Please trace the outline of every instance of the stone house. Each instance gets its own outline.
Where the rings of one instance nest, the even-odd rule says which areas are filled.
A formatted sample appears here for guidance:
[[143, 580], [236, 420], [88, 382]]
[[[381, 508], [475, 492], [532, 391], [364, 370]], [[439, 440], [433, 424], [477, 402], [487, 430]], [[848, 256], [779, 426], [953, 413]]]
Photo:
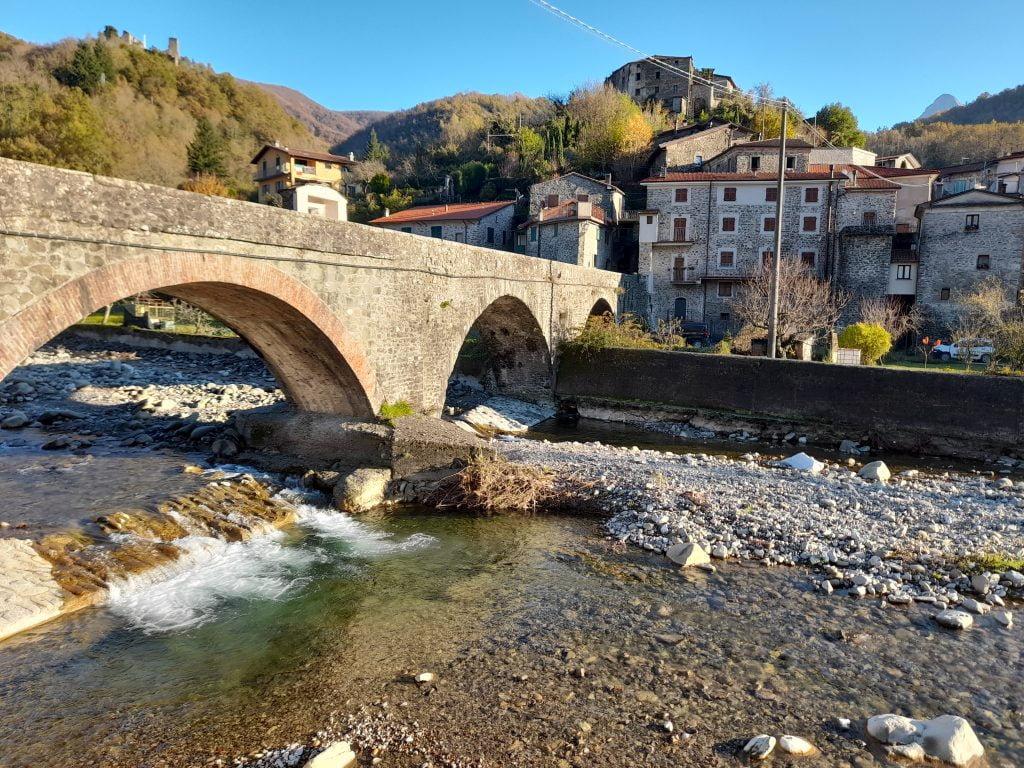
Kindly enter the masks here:
[[[639, 272], [646, 279], [650, 305], [647, 319], [652, 323], [673, 318], [710, 323], [718, 334], [735, 327], [730, 303], [745, 282], [774, 252], [776, 193], [774, 173], [694, 172], [651, 177], [641, 182], [647, 189], [647, 210], [639, 213]], [[790, 171], [786, 174], [783, 253], [799, 258], [811, 270], [824, 278], [830, 261], [829, 244], [830, 211], [843, 176], [833, 174]]]
[[935, 183], [933, 197], [937, 198], [954, 195], [973, 189], [988, 189], [994, 181], [996, 172], [996, 163], [988, 161], [970, 163], [947, 167], [940, 169]]
[[625, 198], [623, 191], [612, 183], [610, 177], [604, 180], [595, 179], [576, 172], [572, 172], [556, 178], [531, 185], [529, 192], [529, 217], [536, 217], [542, 208], [553, 208], [570, 201], [589, 202], [604, 212], [604, 222], [617, 223], [624, 214]]
[[[706, 161], [701, 170], [714, 173], [751, 173], [778, 172], [779, 139], [771, 139], [760, 141], [751, 141], [734, 145]], [[810, 156], [813, 146], [805, 140], [796, 138], [786, 140], [786, 171], [807, 172], [810, 164]]]
[[660, 102], [668, 112], [690, 119], [697, 119], [703, 114], [713, 111], [724, 95], [738, 91], [736, 84], [729, 76], [715, 73], [714, 69], [703, 69], [695, 67], [691, 56], [654, 56], [647, 59], [627, 63], [612, 73], [605, 83], [630, 96], [640, 105], [650, 101]]
[[944, 197], [918, 206], [920, 228], [918, 252], [920, 259], [920, 274], [917, 287], [917, 301], [928, 313], [930, 332], [941, 335], [947, 333], [957, 314], [957, 297], [971, 290], [983, 279], [993, 277], [998, 279], [1016, 296], [1022, 288], [1022, 262], [1024, 258], [1024, 196], [977, 190], [969, 190], [958, 194]]
[[1008, 194], [1024, 194], [1024, 183], [1021, 178], [1024, 174], [1024, 151], [1019, 151], [1000, 158], [996, 161], [995, 178], [994, 184], [989, 190]]
[[662, 172], [681, 172], [701, 169], [706, 160], [719, 155], [733, 145], [750, 141], [756, 135], [753, 131], [730, 122], [709, 121], [704, 123], [693, 124], [660, 134], [652, 139], [653, 152], [648, 167], [649, 175], [656, 175]]
[[832, 170], [857, 178], [886, 180], [897, 187], [895, 225], [898, 233], [913, 233], [917, 231], [918, 223], [916, 212], [919, 205], [931, 200], [933, 188], [939, 172], [931, 169], [908, 169], [852, 164], [831, 164], [827, 165], [813, 164], [808, 169], [815, 172], [824, 172]]
[[605, 210], [592, 201], [569, 200], [552, 207], [541, 208], [536, 215], [520, 226], [517, 235], [517, 252], [527, 255], [582, 266], [606, 269], [609, 264], [611, 246]]
[[402, 232], [502, 250], [511, 250], [513, 245], [513, 222], [515, 211], [515, 203], [511, 201], [433, 205], [414, 207], [370, 221], [371, 225]]

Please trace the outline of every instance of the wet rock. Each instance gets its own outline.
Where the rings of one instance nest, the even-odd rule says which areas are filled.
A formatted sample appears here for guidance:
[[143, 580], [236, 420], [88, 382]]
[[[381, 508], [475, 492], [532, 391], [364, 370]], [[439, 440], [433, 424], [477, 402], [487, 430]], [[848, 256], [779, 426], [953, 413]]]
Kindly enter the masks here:
[[821, 472], [824, 468], [824, 464], [805, 453], [801, 452], [784, 459], [779, 463], [783, 466], [800, 471], [816, 474]]
[[970, 614], [963, 611], [952, 609], [948, 609], [942, 611], [935, 615], [935, 620], [942, 626], [953, 629], [968, 629], [973, 623], [973, 619]]
[[236, 456], [239, 452], [239, 446], [233, 441], [226, 438], [220, 438], [212, 442], [211, 449], [215, 456], [222, 458], [230, 458]]
[[1013, 625], [1013, 615], [1011, 611], [1003, 610], [993, 612], [992, 616], [998, 623], [1007, 628], [1011, 628]]
[[933, 759], [941, 760], [955, 766], [963, 766], [984, 754], [984, 749], [970, 724], [963, 718], [951, 715], [944, 715], [928, 721], [924, 724], [921, 742], [927, 756]]
[[882, 461], [875, 461], [863, 466], [858, 473], [858, 476], [865, 479], [885, 483], [891, 478], [891, 473], [886, 464]]
[[710, 563], [710, 558], [707, 552], [698, 544], [689, 542], [672, 545], [666, 552], [666, 556], [675, 563], [683, 567], [697, 566]]
[[840, 442], [839, 451], [845, 453], [855, 453], [859, 452], [859, 447], [856, 442], [848, 439], [845, 439]]
[[384, 501], [387, 486], [391, 479], [391, 470], [376, 468], [360, 468], [338, 478], [333, 490], [333, 498], [335, 505], [340, 509], [347, 512], [364, 512], [381, 505]]
[[348, 742], [335, 742], [306, 763], [304, 768], [354, 768], [357, 764], [357, 759]]
[[41, 446], [43, 450], [60, 450], [68, 448], [71, 444], [71, 440], [65, 436], [59, 436], [48, 441]]
[[749, 755], [752, 760], [761, 760], [767, 758], [774, 750], [777, 742], [776, 738], [767, 734], [763, 734], [751, 738], [744, 747], [743, 752]]
[[0, 422], [0, 428], [7, 429], [19, 429], [29, 424], [31, 420], [23, 411], [14, 411]]

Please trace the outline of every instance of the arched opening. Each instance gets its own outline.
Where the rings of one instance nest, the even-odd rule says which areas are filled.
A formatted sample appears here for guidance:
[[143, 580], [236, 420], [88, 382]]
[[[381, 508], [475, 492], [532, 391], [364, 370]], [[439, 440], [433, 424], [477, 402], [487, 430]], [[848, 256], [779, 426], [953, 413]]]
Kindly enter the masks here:
[[601, 317], [606, 315], [610, 315], [614, 316], [614, 311], [609, 303], [606, 299], [602, 298], [596, 301], [589, 313], [589, 317]]
[[551, 356], [548, 345], [540, 326], [530, 309], [519, 299], [505, 295], [490, 304], [475, 320], [466, 335], [453, 367], [446, 405], [457, 408], [471, 407], [492, 395], [501, 395], [533, 402], [550, 401], [552, 390]]
[[6, 321], [3, 326], [7, 343], [0, 345], [0, 376], [5, 376], [43, 344], [91, 313], [125, 297], [153, 291], [179, 299], [210, 314], [245, 340], [265, 362], [290, 401], [301, 410], [367, 418], [375, 413], [376, 383], [365, 357], [332, 312], [307, 286], [275, 268], [228, 257], [208, 258], [199, 254], [147, 254], [144, 261], [132, 260], [98, 269], [49, 293]]
[[682, 320], [686, 320], [687, 303], [685, 297], [677, 297], [674, 302], [674, 318]]

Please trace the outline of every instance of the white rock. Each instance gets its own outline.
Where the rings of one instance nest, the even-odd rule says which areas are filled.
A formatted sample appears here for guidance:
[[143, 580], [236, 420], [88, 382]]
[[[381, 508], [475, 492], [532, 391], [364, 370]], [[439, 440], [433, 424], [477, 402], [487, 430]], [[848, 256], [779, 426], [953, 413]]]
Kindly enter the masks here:
[[917, 742], [913, 742], [908, 744], [892, 745], [887, 745], [886, 750], [889, 755], [901, 758], [911, 762], [924, 762], [926, 755], [925, 750], [921, 744]]
[[946, 609], [935, 615], [935, 620], [941, 625], [948, 628], [957, 629], [965, 629], [970, 627], [973, 623], [973, 619], [970, 614], [963, 611], [951, 609]]
[[988, 604], [980, 602], [972, 598], [968, 598], [962, 601], [961, 606], [967, 610], [980, 615], [987, 613], [992, 608]]
[[867, 723], [867, 730], [869, 735], [876, 740], [885, 744], [908, 744], [918, 740], [921, 732], [922, 722], [890, 713], [871, 717]]
[[1024, 574], [1014, 570], [1006, 572], [1003, 576], [1004, 580], [1008, 581], [1013, 587], [1024, 587]]
[[348, 742], [335, 742], [310, 760], [306, 762], [304, 768], [352, 768], [357, 765], [356, 757]]
[[718, 559], [724, 559], [728, 556], [728, 551], [726, 547], [722, 544], [715, 544], [711, 550], [711, 556]]
[[808, 472], [812, 474], [820, 473], [824, 468], [824, 464], [805, 453], [801, 452], [784, 459], [780, 463], [784, 466], [801, 471]]
[[944, 715], [925, 722], [921, 742], [928, 757], [944, 761], [955, 766], [965, 765], [984, 754], [984, 749], [968, 721], [960, 717], [951, 715]]
[[666, 552], [666, 556], [675, 563], [684, 567], [695, 566], [710, 563], [710, 558], [707, 552], [698, 544], [690, 542], [673, 544]]
[[752, 737], [745, 746], [743, 752], [749, 754], [752, 759], [759, 760], [767, 758], [775, 748], [777, 741], [775, 737], [765, 734]]
[[865, 479], [877, 481], [883, 483], [887, 482], [891, 477], [891, 473], [886, 464], [882, 461], [877, 461], [864, 465], [858, 473], [859, 476]]
[[360, 468], [339, 479], [334, 489], [333, 495], [335, 506], [347, 512], [363, 512], [371, 509], [383, 503], [386, 489], [391, 479], [391, 471], [387, 469], [369, 468]]
[[975, 574], [971, 579], [971, 585], [973, 590], [980, 595], [986, 595], [990, 590], [990, 583], [988, 577], [984, 574]]
[[815, 750], [814, 746], [808, 741], [800, 737], [791, 735], [781, 735], [778, 740], [778, 748], [785, 753], [796, 755], [807, 755], [813, 753]]
[[416, 675], [414, 679], [416, 683], [422, 685], [431, 683], [435, 681], [436, 677], [434, 673], [428, 672], [423, 672]]

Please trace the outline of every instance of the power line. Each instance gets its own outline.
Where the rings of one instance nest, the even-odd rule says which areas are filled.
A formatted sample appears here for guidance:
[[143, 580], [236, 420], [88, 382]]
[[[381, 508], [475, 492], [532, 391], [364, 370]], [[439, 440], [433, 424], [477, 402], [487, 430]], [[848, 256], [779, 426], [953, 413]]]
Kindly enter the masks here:
[[[559, 18], [601, 39], [630, 51], [663, 70], [710, 87], [713, 91], [716, 87], [724, 93], [731, 92], [725, 86], [669, 64], [655, 56], [647, 53], [605, 32], [545, 0], [528, 0], [533, 4]], [[901, 182], [889, 177], [882, 176], [869, 170], [867, 166], [857, 166], [868, 175], [906, 188], [931, 188], [931, 183], [919, 184]], [[778, 99], [770, 97], [758, 97], [760, 104], [772, 103], [779, 106], [784, 110], [795, 109], [786, 98]], [[823, 144], [832, 149], [841, 149], [830, 142], [825, 135], [820, 132], [816, 126], [803, 119], [804, 123]]]

